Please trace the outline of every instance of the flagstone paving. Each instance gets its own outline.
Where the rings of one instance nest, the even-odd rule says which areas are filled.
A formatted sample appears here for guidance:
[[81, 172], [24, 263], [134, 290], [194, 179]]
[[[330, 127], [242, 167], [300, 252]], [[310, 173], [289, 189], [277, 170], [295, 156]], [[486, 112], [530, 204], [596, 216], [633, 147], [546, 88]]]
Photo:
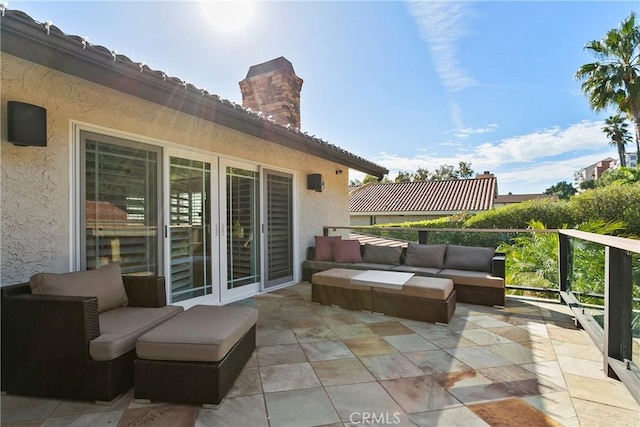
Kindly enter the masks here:
[[131, 390], [110, 406], [98, 406], [92, 403], [9, 395], [1, 396], [0, 417], [3, 426], [171, 426], [342, 426], [365, 425], [425, 426], [640, 426], [640, 408], [622, 384], [604, 375], [599, 351], [585, 332], [575, 327], [569, 310], [564, 305], [509, 297], [505, 309], [459, 304], [450, 324], [432, 324], [310, 303], [310, 284], [304, 283], [232, 304], [256, 307], [261, 315], [257, 325], [257, 349], [236, 381], [219, 410], [205, 409], [196, 405], [156, 402], [149, 404], [135, 404]]

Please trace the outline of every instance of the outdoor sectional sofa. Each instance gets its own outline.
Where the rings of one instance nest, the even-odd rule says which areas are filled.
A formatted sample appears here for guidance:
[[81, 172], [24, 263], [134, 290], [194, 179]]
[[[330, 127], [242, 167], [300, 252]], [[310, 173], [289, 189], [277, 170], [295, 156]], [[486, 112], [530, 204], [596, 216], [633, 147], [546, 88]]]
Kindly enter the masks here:
[[336, 268], [409, 272], [417, 276], [445, 278], [453, 280], [457, 302], [491, 306], [505, 306], [505, 256], [491, 248], [436, 244], [423, 244], [409, 243], [406, 248], [396, 247], [386, 247], [367, 244], [362, 245], [356, 240], [343, 240], [338, 237], [316, 236], [316, 245], [307, 249], [307, 259], [302, 263], [303, 279], [310, 282], [314, 273]]

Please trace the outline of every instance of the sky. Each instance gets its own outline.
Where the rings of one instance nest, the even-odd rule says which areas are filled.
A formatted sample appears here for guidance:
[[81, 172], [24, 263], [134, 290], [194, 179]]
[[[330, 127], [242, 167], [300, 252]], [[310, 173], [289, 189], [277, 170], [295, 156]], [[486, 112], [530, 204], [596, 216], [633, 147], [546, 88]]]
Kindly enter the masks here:
[[[596, 60], [584, 47], [589, 40], [599, 40], [633, 11], [640, 12], [640, 1], [388, 1], [256, 1], [225, 2], [167, 1], [7, 1], [9, 9], [19, 9], [40, 22], [50, 21], [67, 34], [88, 37], [89, 43], [103, 46], [238, 104], [242, 102], [239, 84], [251, 66], [283, 56], [293, 64], [296, 74], [304, 80], [301, 96], [301, 130], [390, 169], [390, 180], [400, 171], [414, 172], [420, 168], [432, 171], [445, 164], [468, 162], [477, 174], [488, 170], [497, 177], [499, 194], [541, 193], [561, 180], [572, 184], [574, 172], [608, 157], [618, 157], [601, 129], [614, 109], [593, 113], [574, 75], [579, 66]], [[349, 179], [362, 179], [364, 174], [350, 171]]]

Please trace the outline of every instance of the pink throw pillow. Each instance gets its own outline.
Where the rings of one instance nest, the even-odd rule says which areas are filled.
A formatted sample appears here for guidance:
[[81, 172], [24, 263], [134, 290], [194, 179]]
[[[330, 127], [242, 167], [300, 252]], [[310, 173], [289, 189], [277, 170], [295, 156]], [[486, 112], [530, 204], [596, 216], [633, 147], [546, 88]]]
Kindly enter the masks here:
[[333, 248], [333, 255], [335, 262], [350, 263], [362, 262], [362, 259], [360, 251], [360, 242], [357, 240], [341, 240], [334, 243]]
[[333, 250], [333, 246], [334, 242], [342, 240], [340, 236], [315, 236], [315, 261], [334, 261]]

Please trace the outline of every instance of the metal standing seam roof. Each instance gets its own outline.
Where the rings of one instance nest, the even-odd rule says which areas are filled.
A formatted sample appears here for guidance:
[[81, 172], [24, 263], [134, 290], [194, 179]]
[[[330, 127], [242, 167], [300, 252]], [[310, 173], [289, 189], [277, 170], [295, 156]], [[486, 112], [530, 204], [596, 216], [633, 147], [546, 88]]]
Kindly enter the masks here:
[[366, 186], [350, 193], [350, 213], [361, 213], [386, 212], [390, 213], [421, 212], [485, 211], [492, 208], [496, 192], [497, 182], [496, 177], [486, 178], [397, 183], [388, 183]]
[[125, 93], [194, 116], [282, 145], [288, 148], [307, 153], [381, 178], [390, 171], [386, 168], [301, 130], [277, 124], [270, 118], [197, 87], [182, 79], [169, 76], [162, 71], [152, 69], [143, 62], [136, 62], [114, 50], [89, 43], [88, 38], [66, 34], [50, 22], [38, 22], [22, 11], [6, 9], [6, 5], [0, 5], [1, 51], [21, 58]]

